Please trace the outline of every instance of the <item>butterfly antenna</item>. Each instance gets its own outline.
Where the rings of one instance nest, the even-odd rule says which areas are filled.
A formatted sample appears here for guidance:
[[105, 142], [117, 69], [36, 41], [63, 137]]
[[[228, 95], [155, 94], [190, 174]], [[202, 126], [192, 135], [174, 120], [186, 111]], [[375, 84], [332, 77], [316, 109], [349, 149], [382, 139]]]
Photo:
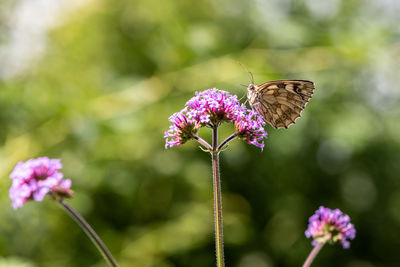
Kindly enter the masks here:
[[242, 67], [242, 68], [246, 70], [249, 75], [251, 83], [252, 84], [254, 84], [254, 78], [252, 73], [240, 62], [237, 63]]

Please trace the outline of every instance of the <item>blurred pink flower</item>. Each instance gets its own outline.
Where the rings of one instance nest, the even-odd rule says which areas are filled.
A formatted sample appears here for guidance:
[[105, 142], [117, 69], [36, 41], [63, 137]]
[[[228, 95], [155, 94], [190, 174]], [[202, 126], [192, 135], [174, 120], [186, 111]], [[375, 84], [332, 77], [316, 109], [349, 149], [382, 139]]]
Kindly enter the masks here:
[[50, 159], [46, 157], [41, 157], [36, 159], [30, 159], [25, 162], [19, 162], [10, 175], [10, 177], [13, 181], [9, 193], [12, 203], [13, 208], [16, 209], [23, 206], [25, 202], [29, 200], [42, 201], [46, 195], [51, 192], [56, 196], [63, 198], [64, 197], [71, 197], [74, 191], [70, 190], [71, 182], [69, 179], [63, 179], [63, 174], [58, 171], [62, 168], [61, 159]]
[[308, 238], [312, 237], [314, 239], [312, 243], [314, 246], [320, 243], [324, 243], [328, 242], [332, 244], [333, 243], [340, 242], [344, 248], [349, 248], [350, 244], [349, 240], [355, 239], [356, 231], [354, 225], [350, 223], [350, 217], [338, 209], [331, 210], [322, 206], [309, 218], [309, 223], [308, 228], [305, 232], [306, 237]]

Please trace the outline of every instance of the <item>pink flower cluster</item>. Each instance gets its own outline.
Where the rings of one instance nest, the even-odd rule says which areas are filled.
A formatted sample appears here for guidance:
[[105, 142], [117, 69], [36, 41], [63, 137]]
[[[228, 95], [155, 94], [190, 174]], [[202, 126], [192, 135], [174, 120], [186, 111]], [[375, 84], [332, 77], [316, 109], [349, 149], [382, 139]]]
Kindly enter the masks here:
[[181, 111], [172, 115], [168, 120], [173, 123], [165, 133], [166, 143], [166, 148], [183, 144], [196, 136], [201, 127], [216, 127], [225, 122], [233, 122], [237, 136], [250, 144], [263, 148], [264, 144], [263, 139], [268, 136], [263, 127], [265, 123], [260, 115], [245, 106], [240, 104], [236, 95], [233, 96], [229, 93], [215, 88], [200, 92], [196, 92], [195, 96], [189, 100]]
[[12, 179], [12, 185], [9, 192], [9, 195], [12, 201], [13, 208], [16, 209], [23, 206], [26, 201], [30, 200], [41, 201], [44, 199], [45, 195], [51, 192], [56, 196], [61, 197], [71, 197], [73, 192], [70, 190], [71, 184], [71, 180], [67, 179], [63, 179], [63, 174], [58, 171], [62, 168], [61, 159], [50, 159], [46, 157], [41, 157], [36, 159], [30, 159], [25, 162], [19, 162], [13, 170], [9, 177]]
[[248, 110], [244, 105], [240, 107], [245, 110], [241, 115], [236, 117], [234, 121], [234, 127], [238, 136], [248, 143], [262, 148], [264, 147], [263, 139], [267, 137], [267, 133], [264, 129], [265, 123], [262, 117], [256, 112], [252, 110]]
[[306, 237], [308, 238], [312, 237], [314, 239], [312, 243], [314, 246], [318, 243], [327, 243], [325, 242], [333, 243], [340, 242], [344, 248], [349, 248], [350, 244], [349, 240], [355, 239], [356, 231], [354, 225], [350, 223], [350, 217], [338, 209], [331, 210], [322, 206], [309, 218], [309, 223], [308, 228], [305, 232]]

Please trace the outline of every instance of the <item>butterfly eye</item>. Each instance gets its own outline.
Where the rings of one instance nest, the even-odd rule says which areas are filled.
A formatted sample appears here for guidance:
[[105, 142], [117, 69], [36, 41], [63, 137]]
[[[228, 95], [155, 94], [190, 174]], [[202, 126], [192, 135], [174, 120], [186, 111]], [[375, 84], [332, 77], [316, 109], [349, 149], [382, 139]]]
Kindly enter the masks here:
[[252, 84], [250, 84], [248, 88], [251, 90], [254, 90], [255, 88], [256, 87]]

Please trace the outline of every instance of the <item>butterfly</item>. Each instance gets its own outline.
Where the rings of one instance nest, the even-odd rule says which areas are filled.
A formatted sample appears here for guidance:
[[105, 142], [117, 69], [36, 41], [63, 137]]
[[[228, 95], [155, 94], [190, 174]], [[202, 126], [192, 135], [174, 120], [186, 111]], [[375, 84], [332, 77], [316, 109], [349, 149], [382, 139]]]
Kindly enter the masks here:
[[269, 124], [275, 128], [287, 128], [292, 124], [294, 124], [297, 118], [301, 117], [301, 113], [312, 96], [315, 87], [313, 82], [306, 80], [278, 80], [274, 81], [270, 81], [256, 86], [253, 81], [252, 81], [247, 88], [247, 97], [250, 104]]
[[301, 117], [301, 113], [312, 96], [315, 87], [313, 82], [306, 80], [279, 80], [271, 81], [255, 86], [253, 74], [242, 64], [238, 62], [249, 74], [251, 81], [247, 88], [247, 97], [250, 104], [269, 124], [275, 128], [287, 128], [292, 124], [294, 124], [297, 118]]

